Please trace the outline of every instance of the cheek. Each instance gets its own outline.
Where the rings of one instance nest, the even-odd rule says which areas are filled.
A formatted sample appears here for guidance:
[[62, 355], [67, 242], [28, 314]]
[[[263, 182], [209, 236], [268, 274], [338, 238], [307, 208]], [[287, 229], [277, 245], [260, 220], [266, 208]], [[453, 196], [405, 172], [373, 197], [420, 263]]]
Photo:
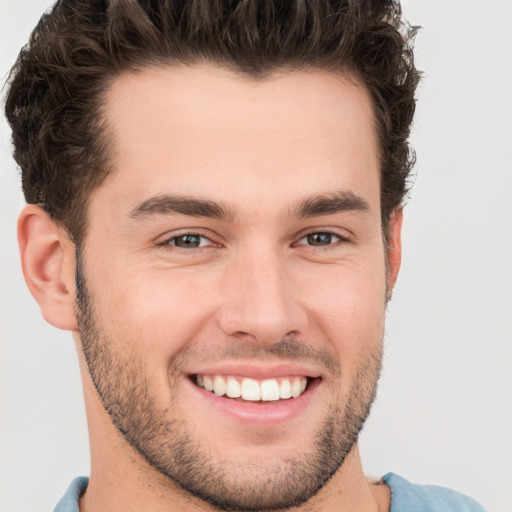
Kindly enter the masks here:
[[148, 361], [154, 360], [161, 365], [165, 365], [171, 356], [197, 339], [209, 319], [215, 299], [215, 294], [211, 289], [214, 285], [193, 278], [188, 272], [182, 273], [167, 271], [156, 272], [140, 271], [127, 275], [111, 276], [108, 286], [104, 284], [100, 289], [103, 290], [103, 299], [95, 300], [95, 304], [100, 312], [104, 324], [116, 337], [144, 352], [144, 358]]
[[314, 325], [326, 336], [332, 347], [336, 351], [342, 363], [357, 360], [361, 353], [373, 350], [382, 341], [386, 304], [385, 297], [386, 291], [384, 262], [375, 261], [374, 266], [346, 265], [333, 268], [310, 280], [303, 280], [302, 286], [304, 301]]
[[[177, 269], [151, 268], [117, 264], [99, 266], [87, 275], [93, 289], [96, 314], [107, 332], [111, 333], [116, 342], [131, 346], [133, 351], [138, 351], [152, 367], [165, 366], [171, 357], [195, 342], [219, 337], [214, 319], [217, 311], [226, 301], [225, 288], [228, 276], [224, 267], [205, 270], [195, 267]], [[373, 346], [381, 341], [385, 308], [385, 273], [384, 256], [375, 248], [356, 260], [333, 265], [306, 262], [288, 268], [287, 284], [293, 292], [288, 297], [305, 310], [310, 320], [306, 337], [313, 341], [326, 340], [344, 361], [355, 360], [362, 349]]]
[[331, 382], [333, 393], [345, 404], [357, 397], [365, 402], [369, 399], [379, 374], [379, 367], [382, 356], [382, 347], [384, 331], [385, 305], [385, 288], [383, 275], [373, 279], [345, 276], [331, 279], [331, 291], [324, 294], [318, 310], [317, 323], [323, 335], [327, 338], [330, 348], [341, 365], [341, 379]]

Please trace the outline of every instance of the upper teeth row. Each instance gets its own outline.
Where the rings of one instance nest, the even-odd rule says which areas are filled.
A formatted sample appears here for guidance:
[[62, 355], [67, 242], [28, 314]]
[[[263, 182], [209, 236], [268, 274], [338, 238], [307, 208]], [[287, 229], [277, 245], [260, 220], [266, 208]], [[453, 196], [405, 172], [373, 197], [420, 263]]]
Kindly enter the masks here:
[[293, 377], [278, 379], [268, 379], [260, 382], [250, 378], [244, 378], [240, 381], [236, 378], [230, 376], [226, 377], [218, 375], [214, 376], [202, 375], [197, 375], [196, 379], [197, 385], [220, 396], [226, 395], [231, 398], [241, 398], [250, 401], [273, 401], [281, 399], [297, 398], [305, 391], [307, 383], [307, 377]]

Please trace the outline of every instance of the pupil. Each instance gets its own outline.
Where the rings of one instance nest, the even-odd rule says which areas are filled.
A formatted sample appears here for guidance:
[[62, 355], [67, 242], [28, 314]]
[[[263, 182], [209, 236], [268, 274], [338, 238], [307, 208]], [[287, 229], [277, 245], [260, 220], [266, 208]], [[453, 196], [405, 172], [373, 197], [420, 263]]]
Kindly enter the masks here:
[[332, 235], [329, 233], [314, 233], [307, 236], [308, 242], [309, 244], [314, 246], [327, 245], [331, 244], [332, 240]]
[[176, 245], [180, 247], [198, 247], [200, 243], [199, 237], [194, 235], [185, 235], [178, 237], [176, 240]]

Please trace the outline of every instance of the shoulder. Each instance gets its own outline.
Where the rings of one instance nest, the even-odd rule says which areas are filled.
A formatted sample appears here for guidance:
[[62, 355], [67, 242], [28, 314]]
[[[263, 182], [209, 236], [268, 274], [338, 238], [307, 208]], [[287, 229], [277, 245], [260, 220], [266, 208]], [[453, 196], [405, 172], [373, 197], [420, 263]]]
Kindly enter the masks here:
[[382, 481], [390, 487], [391, 493], [391, 507], [390, 512], [485, 512], [485, 510], [474, 500], [458, 492], [442, 487], [427, 485], [421, 485], [413, 484], [401, 477], [393, 473], [389, 473], [383, 477]]
[[88, 484], [89, 479], [86, 477], [78, 477], [73, 480], [68, 488], [66, 492], [57, 505], [54, 510], [54, 512], [79, 512], [79, 499], [85, 490]]

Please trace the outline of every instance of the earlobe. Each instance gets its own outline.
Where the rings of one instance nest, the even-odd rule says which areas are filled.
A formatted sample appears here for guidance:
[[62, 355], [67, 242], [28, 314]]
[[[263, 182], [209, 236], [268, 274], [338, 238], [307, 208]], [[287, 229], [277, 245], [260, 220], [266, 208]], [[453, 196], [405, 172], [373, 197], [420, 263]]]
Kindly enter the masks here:
[[74, 310], [75, 296], [74, 271], [74, 246], [65, 233], [49, 216], [41, 207], [33, 205], [27, 205], [22, 211], [18, 220], [18, 238], [23, 274], [31, 293], [38, 303], [45, 320], [56, 327], [66, 330], [76, 330], [76, 322]]
[[388, 301], [390, 298], [398, 276], [401, 264], [402, 249], [401, 242], [401, 234], [403, 218], [403, 208], [398, 208], [391, 215], [388, 228], [389, 228], [388, 235], [389, 236], [388, 243], [387, 287], [388, 289]]

